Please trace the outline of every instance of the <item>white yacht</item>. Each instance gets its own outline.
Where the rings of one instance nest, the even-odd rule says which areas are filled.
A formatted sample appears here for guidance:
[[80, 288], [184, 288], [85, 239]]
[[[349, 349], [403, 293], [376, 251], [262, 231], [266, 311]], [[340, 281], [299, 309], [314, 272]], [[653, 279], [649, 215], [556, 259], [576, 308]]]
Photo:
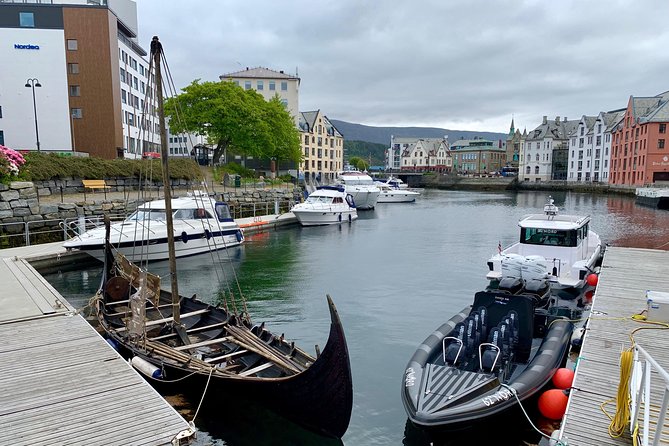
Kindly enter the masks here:
[[350, 194], [347, 194], [342, 186], [322, 186], [309, 195], [304, 203], [297, 204], [291, 210], [302, 226], [326, 225], [347, 222], [351, 222], [358, 217], [354, 199]]
[[391, 203], [414, 202], [420, 194], [419, 192], [407, 189], [392, 188], [387, 182], [377, 182], [377, 185], [380, 189], [380, 193], [377, 203]]
[[338, 183], [344, 186], [346, 193], [352, 195], [358, 209], [365, 210], [374, 208], [380, 194], [380, 190], [371, 177], [367, 173], [354, 170], [346, 170], [338, 173]]
[[558, 215], [558, 208], [550, 196], [543, 213], [526, 216], [519, 221], [520, 237], [518, 242], [503, 250], [500, 244], [498, 253], [488, 260], [489, 271], [486, 278], [494, 282], [498, 282], [507, 279], [515, 280], [520, 279], [524, 285], [528, 285], [533, 281], [539, 283], [547, 278], [552, 288], [556, 289], [581, 288], [586, 284], [586, 278], [600, 264], [604, 249], [599, 236], [590, 229], [590, 216]]
[[[228, 205], [223, 202], [217, 202], [204, 193], [195, 193], [185, 197], [171, 199], [174, 224], [174, 233], [176, 257], [182, 257], [236, 246], [244, 242], [244, 236], [238, 225], [231, 216]], [[165, 200], [155, 200], [142, 205], [124, 221], [110, 225], [110, 244], [132, 262], [147, 260], [151, 261], [168, 259], [167, 227], [166, 223]], [[64, 243], [64, 248], [84, 251], [103, 262], [104, 248], [105, 231], [104, 227], [98, 227], [72, 238]]]

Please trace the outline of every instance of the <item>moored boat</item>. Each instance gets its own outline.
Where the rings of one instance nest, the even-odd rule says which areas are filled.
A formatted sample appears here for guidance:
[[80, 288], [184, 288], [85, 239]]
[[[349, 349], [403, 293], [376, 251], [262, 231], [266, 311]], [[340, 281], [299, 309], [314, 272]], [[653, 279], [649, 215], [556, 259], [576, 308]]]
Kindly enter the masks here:
[[351, 195], [346, 193], [343, 186], [322, 186], [308, 196], [305, 202], [297, 204], [290, 210], [298, 220], [302, 226], [326, 225], [352, 221], [358, 218], [355, 201]]
[[358, 210], [366, 210], [373, 209], [376, 205], [381, 190], [377, 186], [374, 181], [367, 173], [356, 170], [344, 170], [338, 174], [337, 182], [344, 186], [346, 193], [352, 195]]
[[[171, 199], [172, 216], [174, 221], [173, 232], [175, 239], [175, 251], [177, 258], [232, 247], [243, 243], [244, 236], [237, 223], [232, 218], [227, 204], [213, 199], [205, 193], [194, 192], [185, 197]], [[166, 211], [166, 200], [155, 200], [139, 206], [136, 211], [123, 221], [111, 226], [110, 243], [130, 261], [147, 261], [164, 260], [168, 258]], [[70, 239], [64, 243], [64, 248], [84, 251], [101, 261], [104, 260], [105, 231], [103, 227], [97, 227]]]
[[476, 293], [473, 304], [454, 316], [435, 330], [418, 348], [405, 369], [402, 388], [402, 400], [410, 421], [420, 427], [430, 430], [458, 430], [518, 406], [518, 400], [523, 401], [540, 391], [551, 379], [556, 370], [564, 364], [573, 330], [571, 320], [579, 317], [581, 311], [578, 307], [579, 300], [570, 300], [563, 306], [555, 296], [551, 296], [549, 285], [545, 284], [532, 293], [524, 288], [487, 290]]
[[637, 188], [635, 192], [637, 203], [642, 205], [665, 210], [669, 209], [669, 188], [647, 187], [649, 188]]
[[377, 185], [380, 189], [380, 194], [377, 201], [379, 203], [403, 203], [414, 202], [416, 198], [420, 196], [420, 193], [415, 191], [404, 188], [405, 189], [391, 188], [388, 184], [384, 183], [378, 183]]
[[485, 277], [495, 284], [508, 275], [505, 271], [517, 271], [519, 280], [525, 274], [530, 279], [547, 274], [552, 288], [557, 289], [580, 289], [584, 287], [586, 278], [601, 263], [604, 247], [598, 235], [590, 229], [591, 217], [587, 216], [561, 215], [550, 196], [542, 214], [534, 214], [525, 217], [519, 221], [520, 233], [520, 241], [504, 249], [500, 245], [497, 253], [488, 260], [489, 271]]

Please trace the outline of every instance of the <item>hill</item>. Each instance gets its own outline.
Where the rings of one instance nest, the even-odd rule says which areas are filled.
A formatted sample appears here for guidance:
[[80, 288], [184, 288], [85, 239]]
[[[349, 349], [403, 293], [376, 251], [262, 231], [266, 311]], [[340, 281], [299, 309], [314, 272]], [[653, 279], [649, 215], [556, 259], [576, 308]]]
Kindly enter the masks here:
[[453, 130], [429, 127], [378, 127], [362, 125], [334, 119], [329, 120], [344, 136], [345, 141], [362, 141], [380, 144], [384, 144], [387, 148], [390, 144], [390, 139], [391, 135], [398, 137], [439, 138], [443, 137], [447, 134], [451, 143], [459, 139], [472, 139], [475, 137], [495, 141], [501, 139], [506, 140], [507, 134], [503, 133]]

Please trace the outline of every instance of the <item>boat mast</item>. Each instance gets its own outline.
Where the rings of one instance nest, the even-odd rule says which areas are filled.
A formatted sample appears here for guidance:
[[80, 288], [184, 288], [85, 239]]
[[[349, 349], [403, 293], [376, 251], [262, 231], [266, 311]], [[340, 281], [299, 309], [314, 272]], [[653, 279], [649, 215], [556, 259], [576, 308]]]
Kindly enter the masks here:
[[176, 327], [180, 326], [180, 309], [177, 276], [176, 273], [176, 259], [174, 245], [174, 238], [170, 180], [168, 164], [168, 157], [167, 136], [164, 113], [161, 71], [161, 62], [162, 46], [157, 36], [154, 36], [151, 43], [151, 53], [154, 60], [156, 89], [161, 145], [161, 160], [164, 188], [164, 193], [168, 243], [169, 267], [171, 282], [172, 308], [172, 316]]

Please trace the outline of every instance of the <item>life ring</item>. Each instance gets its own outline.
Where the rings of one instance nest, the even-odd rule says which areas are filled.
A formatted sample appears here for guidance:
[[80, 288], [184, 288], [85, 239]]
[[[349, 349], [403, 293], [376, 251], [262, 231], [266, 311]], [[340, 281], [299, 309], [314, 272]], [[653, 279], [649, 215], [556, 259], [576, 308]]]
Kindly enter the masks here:
[[183, 243], [187, 243], [189, 238], [188, 239], [188, 235], [184, 230], [181, 235], [181, 239]]

